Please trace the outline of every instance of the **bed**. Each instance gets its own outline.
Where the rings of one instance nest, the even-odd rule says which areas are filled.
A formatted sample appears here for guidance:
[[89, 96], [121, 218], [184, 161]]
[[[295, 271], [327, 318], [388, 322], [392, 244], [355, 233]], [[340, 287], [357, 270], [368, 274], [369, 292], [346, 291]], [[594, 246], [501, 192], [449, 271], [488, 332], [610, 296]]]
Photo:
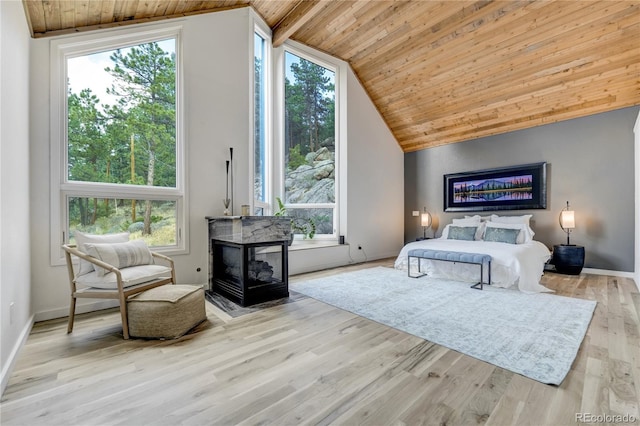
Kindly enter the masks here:
[[[395, 269], [408, 270], [408, 251], [414, 249], [425, 249], [487, 254], [492, 257], [491, 270], [491, 286], [507, 288], [515, 288], [527, 293], [552, 292], [539, 283], [545, 266], [551, 255], [549, 249], [542, 243], [533, 239], [534, 234], [529, 225], [530, 215], [518, 216], [501, 216], [493, 215], [486, 218], [475, 216], [462, 219], [454, 219], [453, 223], [446, 226], [441, 237], [408, 243], [402, 249], [395, 262]], [[473, 283], [478, 281], [479, 267], [475, 265], [420, 259], [421, 270], [429, 276]], [[411, 268], [417, 268], [417, 259], [412, 259]], [[488, 271], [484, 271], [483, 280], [488, 280]], [[494, 237], [498, 234], [508, 234], [508, 237]], [[460, 234], [460, 228], [464, 228]]]

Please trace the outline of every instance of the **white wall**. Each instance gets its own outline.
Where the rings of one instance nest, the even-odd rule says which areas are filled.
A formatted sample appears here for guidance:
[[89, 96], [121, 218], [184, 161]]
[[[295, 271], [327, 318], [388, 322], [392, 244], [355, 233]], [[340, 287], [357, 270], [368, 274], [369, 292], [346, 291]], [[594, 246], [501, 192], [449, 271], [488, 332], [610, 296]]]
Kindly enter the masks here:
[[[362, 260], [365, 255], [368, 260], [396, 256], [404, 244], [404, 154], [366, 92], [353, 72], [349, 69], [348, 78], [348, 215], [348, 231], [347, 240], [351, 245], [351, 256], [357, 260]], [[358, 249], [358, 245], [362, 246], [364, 253]]]
[[29, 97], [29, 34], [21, 1], [12, 2], [0, 1], [0, 271], [0, 284], [1, 352], [0, 363], [2, 367], [2, 392], [5, 387], [16, 356], [30, 330], [33, 319], [31, 307], [29, 205], [29, 117], [28, 113]]
[[635, 175], [635, 253], [634, 274], [636, 287], [640, 290], [640, 111], [639, 113], [634, 128]]
[[[249, 204], [249, 176], [250, 75], [253, 66], [250, 47], [253, 42], [251, 31], [251, 9], [245, 8], [210, 14], [198, 15], [151, 26], [183, 24], [183, 46], [188, 185], [187, 189], [190, 245], [188, 255], [174, 256], [178, 283], [207, 283], [208, 244], [205, 216], [222, 214], [222, 200], [225, 195], [225, 162], [228, 158], [230, 147], [234, 147], [235, 211], [239, 211], [242, 204]], [[348, 87], [348, 186], [348, 242], [362, 245], [365, 252], [354, 249], [354, 245], [292, 251], [289, 260], [291, 274], [361, 261], [366, 253], [368, 259], [391, 256], [399, 251], [402, 241], [403, 171], [403, 154], [355, 77], [349, 70]], [[32, 92], [46, 95], [33, 97], [31, 107], [32, 157], [32, 233], [48, 240], [49, 230], [49, 99], [49, 40], [33, 40], [31, 76]], [[48, 244], [34, 244], [32, 248], [33, 270], [33, 304], [37, 320], [67, 316], [69, 291], [65, 267], [49, 266]], [[105, 302], [83, 301], [78, 303], [78, 313], [105, 306]], [[131, 31], [129, 26], [112, 31]]]

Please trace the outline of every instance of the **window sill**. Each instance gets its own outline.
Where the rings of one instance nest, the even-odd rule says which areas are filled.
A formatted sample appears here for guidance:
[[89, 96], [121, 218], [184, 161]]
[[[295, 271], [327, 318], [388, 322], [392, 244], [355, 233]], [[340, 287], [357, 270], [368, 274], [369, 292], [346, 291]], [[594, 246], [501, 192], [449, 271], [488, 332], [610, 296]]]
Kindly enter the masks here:
[[341, 245], [335, 240], [324, 241], [304, 240], [295, 240], [292, 245], [288, 247], [288, 251], [295, 251], [313, 249], [323, 248], [339, 246]]

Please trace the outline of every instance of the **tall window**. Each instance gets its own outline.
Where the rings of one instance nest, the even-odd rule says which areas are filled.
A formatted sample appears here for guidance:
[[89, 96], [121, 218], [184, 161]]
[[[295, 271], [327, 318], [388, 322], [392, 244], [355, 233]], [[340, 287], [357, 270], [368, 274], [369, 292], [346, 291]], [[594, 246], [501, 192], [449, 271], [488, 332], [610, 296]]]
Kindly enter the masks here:
[[152, 247], [181, 248], [184, 190], [180, 173], [182, 154], [178, 129], [177, 36], [175, 30], [171, 36], [146, 36], [140, 40], [123, 40], [120, 46], [113, 40], [76, 45], [58, 45], [57, 58], [61, 81], [60, 94], [64, 89], [64, 102], [51, 112], [61, 118], [59, 171], [60, 217], [63, 241], [73, 242], [76, 231], [100, 234], [129, 231], [132, 239], [142, 238]]
[[283, 201], [289, 215], [312, 224], [318, 237], [335, 236], [336, 224], [336, 144], [335, 71], [289, 51], [285, 51], [284, 58], [284, 111], [284, 197]]
[[254, 183], [253, 187], [254, 191], [254, 215], [263, 215], [268, 205], [267, 176], [267, 144], [266, 140], [267, 132], [267, 110], [266, 106], [267, 92], [267, 82], [266, 78], [268, 69], [267, 56], [267, 44], [265, 38], [257, 32], [254, 35], [254, 106], [254, 158], [253, 162], [254, 166]]

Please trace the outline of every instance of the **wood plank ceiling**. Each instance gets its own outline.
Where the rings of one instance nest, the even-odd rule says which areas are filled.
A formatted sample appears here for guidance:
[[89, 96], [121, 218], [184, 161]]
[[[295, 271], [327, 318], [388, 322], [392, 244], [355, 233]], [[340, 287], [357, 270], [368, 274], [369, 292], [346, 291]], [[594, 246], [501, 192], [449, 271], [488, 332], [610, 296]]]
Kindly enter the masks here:
[[402, 148], [406, 152], [492, 135], [640, 104], [640, 2], [636, 0], [612, 1], [534, 1], [522, 0], [500, 1], [322, 1], [278, 0], [212, 1], [175, 0], [135, 1], [107, 0], [23, 0], [33, 37], [40, 37], [217, 11], [237, 7], [254, 7], [272, 29], [274, 44], [280, 44], [289, 38], [313, 47], [349, 62]]

